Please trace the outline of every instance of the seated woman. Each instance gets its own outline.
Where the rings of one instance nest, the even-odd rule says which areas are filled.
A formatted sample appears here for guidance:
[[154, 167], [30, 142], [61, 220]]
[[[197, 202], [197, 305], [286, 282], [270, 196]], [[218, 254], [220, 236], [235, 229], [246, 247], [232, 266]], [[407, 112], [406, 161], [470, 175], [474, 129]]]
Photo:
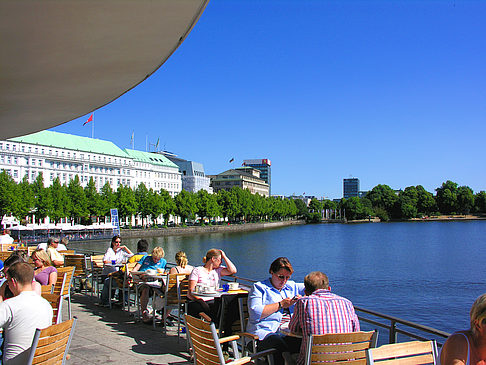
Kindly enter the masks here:
[[[164, 272], [167, 262], [163, 258], [165, 254], [162, 247], [155, 247], [152, 252], [152, 256], [147, 256], [141, 261], [136, 265], [133, 271], [140, 271], [155, 270], [160, 273]], [[147, 308], [149, 297], [151, 295], [153, 288], [147, 284], [141, 286], [141, 292], [140, 301], [142, 313], [142, 319], [145, 323], [149, 323], [153, 320]], [[144, 277], [141, 278], [144, 280]]]
[[[221, 249], [212, 249], [207, 252], [205, 257], [203, 258], [204, 266], [200, 266], [193, 269], [189, 277], [188, 293], [187, 297], [191, 300], [188, 304], [188, 313], [193, 316], [198, 317], [202, 313], [207, 316], [218, 326], [220, 314], [219, 312], [221, 301], [210, 297], [198, 297], [195, 290], [196, 285], [202, 285], [214, 288], [218, 288], [221, 277], [234, 274], [238, 271], [235, 266]], [[229, 317], [225, 322], [224, 335], [228, 335], [232, 321]], [[220, 265], [224, 259], [226, 267]], [[232, 312], [237, 314], [238, 310]]]
[[176, 253], [175, 258], [177, 266], [171, 268], [169, 272], [169, 274], [190, 274], [194, 268], [190, 265], [188, 265], [188, 260], [185, 252], [184, 251], [180, 251]]
[[49, 257], [45, 251], [41, 249], [36, 249], [33, 253], [31, 257], [35, 267], [34, 275], [34, 279], [42, 285], [54, 285], [57, 280], [57, 269], [51, 265], [51, 260], [50, 262]]
[[486, 293], [476, 299], [470, 311], [470, 329], [453, 333], [447, 340], [441, 350], [440, 361], [441, 365], [463, 365], [484, 364], [486, 361]]
[[[117, 271], [116, 266], [112, 266], [112, 263], [115, 262], [115, 264], [122, 264], [127, 262], [127, 260], [134, 254], [127, 247], [121, 245], [122, 240], [120, 236], [116, 235], [112, 237], [110, 246], [107, 250], [103, 258], [103, 262], [105, 265], [102, 272], [102, 275], [107, 276], [111, 273]], [[105, 278], [101, 298], [101, 304], [108, 307], [109, 298], [112, 293], [109, 293], [109, 283], [110, 277]]]
[[[16, 252], [13, 252], [4, 262], [4, 267], [2, 271], [5, 273], [9, 268], [9, 267], [18, 262], [25, 262], [24, 258]], [[0, 302], [4, 302], [3, 301], [13, 297], [14, 295], [10, 289], [6, 280], [4, 280], [0, 287]], [[39, 295], [41, 295], [41, 286], [38, 282], [34, 280], [33, 285], [34, 291]]]
[[288, 337], [277, 333], [283, 320], [289, 320], [294, 308], [294, 305], [299, 297], [304, 294], [304, 283], [296, 283], [290, 279], [293, 272], [293, 268], [289, 260], [285, 257], [279, 257], [271, 263], [269, 271], [271, 277], [263, 281], [255, 283], [250, 293], [248, 302], [249, 316], [247, 331], [252, 334], [258, 336], [257, 351], [262, 351], [266, 349], [275, 348], [280, 352], [274, 355], [275, 365], [279, 365], [284, 363], [281, 353], [285, 351], [298, 352], [300, 344], [300, 339]]

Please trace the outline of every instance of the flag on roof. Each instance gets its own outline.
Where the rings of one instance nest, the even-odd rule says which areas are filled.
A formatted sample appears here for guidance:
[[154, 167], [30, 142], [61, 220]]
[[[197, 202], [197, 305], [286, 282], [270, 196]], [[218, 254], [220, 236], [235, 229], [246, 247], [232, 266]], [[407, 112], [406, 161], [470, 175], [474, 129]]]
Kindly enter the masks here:
[[232, 163], [234, 160], [234, 158], [231, 158], [229, 161], [229, 163]]
[[87, 121], [83, 123], [83, 126], [87, 124], [88, 123], [93, 121], [93, 114], [91, 114]]

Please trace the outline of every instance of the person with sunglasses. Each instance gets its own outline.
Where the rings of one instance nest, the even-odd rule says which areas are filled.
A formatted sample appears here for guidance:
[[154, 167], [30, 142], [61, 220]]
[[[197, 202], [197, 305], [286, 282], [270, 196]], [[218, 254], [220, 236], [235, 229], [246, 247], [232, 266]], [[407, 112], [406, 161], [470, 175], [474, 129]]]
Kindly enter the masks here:
[[257, 347], [257, 351], [261, 351], [272, 348], [277, 349], [278, 353], [274, 355], [274, 359], [275, 365], [280, 365], [284, 363], [282, 352], [299, 352], [300, 339], [282, 335], [278, 331], [282, 323], [289, 321], [294, 309], [294, 305], [301, 296], [304, 295], [304, 283], [296, 283], [290, 279], [293, 272], [293, 268], [287, 257], [279, 257], [271, 263], [269, 271], [271, 275], [268, 279], [255, 283], [251, 291], [248, 304], [249, 310], [249, 317], [247, 331], [252, 334], [258, 336]]

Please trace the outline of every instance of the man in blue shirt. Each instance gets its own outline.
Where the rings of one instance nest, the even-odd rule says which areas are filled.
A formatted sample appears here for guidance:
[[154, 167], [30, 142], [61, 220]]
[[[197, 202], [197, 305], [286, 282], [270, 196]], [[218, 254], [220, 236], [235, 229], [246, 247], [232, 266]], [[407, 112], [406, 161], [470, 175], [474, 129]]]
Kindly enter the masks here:
[[[165, 259], [163, 258], [165, 254], [162, 247], [155, 247], [152, 252], [152, 256], [147, 256], [135, 266], [134, 271], [138, 271], [145, 272], [148, 270], [155, 270], [159, 274], [164, 272], [167, 263]], [[147, 308], [149, 297], [155, 287], [147, 283], [142, 285], [141, 290], [141, 294], [140, 301], [142, 313], [142, 320], [146, 323], [150, 323], [152, 319]]]

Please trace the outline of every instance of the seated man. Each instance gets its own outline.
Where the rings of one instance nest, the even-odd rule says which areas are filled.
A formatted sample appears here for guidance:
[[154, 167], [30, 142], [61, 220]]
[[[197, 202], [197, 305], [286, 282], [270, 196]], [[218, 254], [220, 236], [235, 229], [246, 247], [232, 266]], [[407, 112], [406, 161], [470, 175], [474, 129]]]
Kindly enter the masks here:
[[57, 267], [59, 267], [64, 265], [64, 256], [58, 252], [59, 240], [59, 238], [51, 237], [48, 240], [48, 244], [47, 253], [52, 263], [52, 266]]
[[306, 346], [306, 340], [309, 335], [318, 335], [330, 333], [344, 333], [360, 331], [360, 325], [352, 303], [347, 299], [331, 293], [328, 278], [323, 272], [315, 271], [307, 275], [304, 280], [305, 292], [306, 296], [299, 299], [296, 303], [294, 313], [290, 321], [289, 328], [291, 332], [302, 332], [303, 339], [297, 363], [299, 365], [305, 363]]
[[33, 291], [32, 283], [34, 275], [34, 270], [30, 264], [23, 262], [19, 262], [10, 266], [6, 274], [8, 285], [14, 295], [14, 297], [5, 301], [0, 304], [0, 326], [4, 331], [4, 341], [3, 364], [7, 365], [20, 364], [26, 364], [28, 359], [29, 352], [33, 339], [36, 328], [47, 328], [52, 324], [53, 312], [51, 305], [43, 298]]
[[[140, 271], [155, 270], [159, 273], [164, 272], [167, 262], [163, 258], [165, 254], [162, 247], [155, 247], [152, 252], [152, 256], [147, 256], [135, 266], [134, 271]], [[158, 285], [151, 285], [143, 284], [141, 287], [141, 294], [140, 301], [142, 313], [142, 319], [145, 323], [149, 323], [152, 319], [149, 313], [147, 308], [149, 297], [155, 287], [161, 287]], [[146, 281], [154, 281], [150, 279]]]

